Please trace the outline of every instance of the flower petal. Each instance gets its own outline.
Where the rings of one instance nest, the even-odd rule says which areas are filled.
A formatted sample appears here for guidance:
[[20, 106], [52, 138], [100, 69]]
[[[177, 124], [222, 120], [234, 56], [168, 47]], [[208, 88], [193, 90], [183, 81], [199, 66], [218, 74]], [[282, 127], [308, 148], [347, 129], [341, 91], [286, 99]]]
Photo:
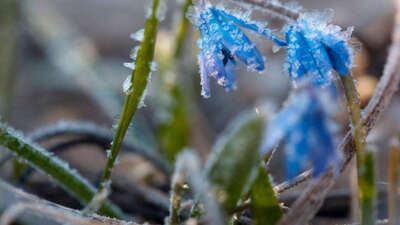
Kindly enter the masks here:
[[200, 55], [198, 57], [198, 62], [200, 66], [200, 74], [202, 90], [201, 93], [203, 97], [208, 98], [210, 97], [210, 85], [209, 78], [205, 63], [205, 57], [201, 52]]
[[304, 94], [298, 94], [291, 99], [292, 104], [289, 105], [278, 113], [272, 120], [268, 122], [268, 126], [261, 152], [263, 154], [265, 154], [278, 144], [285, 137], [297, 126], [299, 122], [302, 118], [304, 113], [306, 113], [308, 107], [311, 102], [311, 100], [308, 95]]
[[275, 37], [271, 30], [265, 28], [266, 26], [265, 24], [259, 23], [246, 19], [234, 16], [222, 10], [212, 7], [210, 9], [214, 14], [224, 18], [218, 18], [221, 20], [225, 20], [229, 21], [230, 20], [234, 22], [237, 25], [242, 27], [256, 32], [265, 36], [271, 40], [276, 44], [281, 47], [286, 46], [286, 42], [283, 41]]
[[261, 54], [257, 48], [248, 38], [231, 20], [227, 20], [226, 18], [222, 16], [217, 13], [213, 13], [213, 16], [218, 20], [219, 24], [219, 28], [218, 30], [222, 36], [221, 42], [237, 57], [244, 63], [248, 66], [254, 69], [259, 71], [264, 70], [264, 63], [263, 58]]
[[352, 54], [350, 49], [346, 41], [345, 40], [337, 39], [332, 35], [327, 36], [323, 38], [323, 43], [325, 46], [331, 62], [334, 69], [342, 76], [346, 76], [352, 64]]
[[310, 76], [316, 85], [324, 85], [330, 83], [333, 77], [332, 72], [332, 66], [327, 52], [324, 46], [320, 42], [318, 35], [311, 31], [307, 24], [303, 22], [300, 25], [289, 28], [286, 35], [288, 43], [288, 52], [287, 61], [289, 64], [289, 73], [293, 79], [297, 80], [307, 74]]

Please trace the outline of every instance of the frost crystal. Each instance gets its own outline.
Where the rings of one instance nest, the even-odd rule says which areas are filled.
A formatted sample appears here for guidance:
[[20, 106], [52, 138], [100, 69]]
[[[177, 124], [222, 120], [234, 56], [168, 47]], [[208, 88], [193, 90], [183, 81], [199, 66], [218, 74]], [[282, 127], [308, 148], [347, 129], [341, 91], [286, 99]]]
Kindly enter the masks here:
[[150, 70], [153, 72], [157, 71], [158, 67], [158, 66], [157, 62], [153, 61], [150, 63]]
[[144, 37], [144, 29], [141, 29], [137, 31], [136, 32], [131, 34], [130, 37], [132, 39], [140, 42], [143, 41]]
[[140, 46], [137, 46], [133, 49], [132, 50], [130, 54], [130, 58], [134, 60], [136, 60], [137, 55], [140, 48]]
[[131, 83], [132, 77], [132, 75], [129, 75], [125, 80], [123, 83], [123, 92], [127, 95], [131, 94], [133, 90], [132, 85], [132, 81]]
[[106, 157], [109, 158], [111, 157], [111, 151], [112, 150], [108, 149], [106, 151]]
[[135, 63], [133, 62], [127, 62], [123, 63], [123, 66], [131, 70], [134, 70], [135, 68]]

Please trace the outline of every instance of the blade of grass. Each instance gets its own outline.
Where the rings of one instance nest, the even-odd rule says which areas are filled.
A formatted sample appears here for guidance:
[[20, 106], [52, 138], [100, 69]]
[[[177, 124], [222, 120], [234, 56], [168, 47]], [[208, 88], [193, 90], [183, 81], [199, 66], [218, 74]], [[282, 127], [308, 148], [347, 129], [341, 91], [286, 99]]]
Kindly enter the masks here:
[[398, 224], [397, 218], [398, 220], [399, 215], [397, 215], [397, 206], [398, 196], [397, 192], [398, 180], [398, 174], [400, 154], [399, 155], [400, 147], [399, 139], [398, 137], [394, 137], [391, 144], [389, 159], [388, 180], [388, 220], [389, 225], [394, 225]]
[[93, 215], [90, 217], [85, 217], [77, 210], [68, 208], [46, 200], [38, 198], [38, 197], [27, 193], [10, 185], [4, 181], [0, 179], [0, 210], [1, 214], [0, 221], [0, 225], [11, 224], [18, 224], [41, 225], [45, 224], [48, 225], [57, 225], [62, 222], [70, 224], [111, 225], [140, 225], [136, 223], [130, 223], [126, 221], [119, 220], [97, 215]]
[[[149, 77], [151, 72], [151, 64], [153, 60], [154, 54], [155, 41], [157, 36], [158, 20], [157, 16], [158, 12], [159, 0], [154, 0], [151, 9], [151, 13], [148, 19], [147, 19], [144, 31], [144, 38], [142, 43], [140, 44], [140, 48], [137, 54], [136, 67], [132, 73], [131, 82], [131, 91], [126, 97], [122, 111], [122, 114], [112, 142], [111, 151], [108, 158], [97, 194], [103, 193], [101, 192], [110, 185], [110, 181], [111, 173], [119, 152], [122, 143], [132, 119], [143, 97], [144, 92], [147, 86]], [[95, 196], [93, 199], [97, 199]], [[98, 201], [99, 204], [102, 201]], [[93, 211], [96, 211], [94, 207]], [[88, 211], [92, 211], [90, 208]]]
[[[87, 203], [91, 200], [95, 193], [95, 187], [91, 184], [74, 170], [69, 167], [67, 163], [55, 157], [50, 153], [38, 146], [23, 139], [21, 134], [20, 134], [10, 127], [0, 122], [0, 145], [5, 147], [17, 156], [27, 161], [32, 166], [38, 169], [60, 184], [63, 188], [76, 197], [83, 203]], [[105, 201], [100, 208], [100, 213], [111, 217], [120, 218], [124, 217], [119, 208], [108, 201]]]
[[374, 152], [367, 149], [365, 153], [364, 157], [360, 163], [361, 165], [359, 169], [358, 179], [359, 183], [359, 190], [360, 212], [360, 221], [361, 225], [374, 225], [376, 221], [376, 209], [375, 205], [376, 199], [375, 173]]

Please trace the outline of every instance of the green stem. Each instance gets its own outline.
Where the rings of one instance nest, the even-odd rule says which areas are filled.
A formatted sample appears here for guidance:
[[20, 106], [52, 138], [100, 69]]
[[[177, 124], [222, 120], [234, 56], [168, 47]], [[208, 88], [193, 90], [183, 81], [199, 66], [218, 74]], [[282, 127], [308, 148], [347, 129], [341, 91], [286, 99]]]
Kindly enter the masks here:
[[193, 5], [192, 0], [186, 0], [183, 6], [182, 7], [182, 11], [180, 23], [177, 27], [177, 31], [175, 43], [175, 49], [174, 56], [175, 58], [179, 58], [181, 56], [185, 38], [186, 36], [187, 30], [189, 23], [188, 18], [187, 20], [186, 14], [190, 6]]
[[18, 9], [18, 4], [16, 0], [2, 0], [0, 3], [0, 43], [1, 41], [0, 50], [0, 114], [3, 120], [9, 121], [11, 116], [13, 93], [14, 82], [16, 75], [17, 40], [17, 31]]
[[[67, 163], [53, 156], [48, 152], [40, 147], [26, 141], [22, 138], [20, 134], [4, 124], [0, 124], [0, 145], [7, 147], [8, 149], [19, 157], [25, 160], [34, 167], [37, 168], [55, 180], [69, 192], [78, 198], [82, 203], [87, 203], [91, 200], [95, 193], [95, 188], [86, 179], [82, 177], [75, 171], [70, 168]], [[100, 208], [100, 213], [111, 217], [120, 218], [124, 217], [122, 213], [118, 208], [108, 201], [105, 201]]]
[[[144, 34], [144, 39], [140, 46], [137, 57], [136, 64], [136, 69], [132, 72], [131, 87], [131, 93], [127, 95], [124, 104], [121, 117], [112, 142], [111, 153], [108, 158], [97, 194], [103, 193], [104, 189], [109, 187], [112, 170], [119, 152], [122, 143], [132, 119], [139, 105], [148, 82], [148, 78], [151, 72], [151, 65], [154, 55], [154, 49], [157, 32], [158, 23], [157, 14], [159, 2], [161, 0], [153, 0], [152, 13], [146, 22]], [[99, 199], [98, 197], [93, 199]]]
[[399, 153], [400, 149], [400, 145], [398, 137], [396, 137], [393, 141], [391, 145], [389, 160], [388, 179], [388, 218], [389, 225], [397, 225], [397, 201], [398, 197], [397, 196], [398, 174], [398, 164], [400, 155]]
[[375, 225], [376, 221], [375, 202], [376, 195], [375, 176], [374, 153], [371, 151], [366, 151], [364, 160], [360, 163], [362, 163], [358, 176], [359, 184], [359, 188], [360, 210], [361, 210], [360, 215], [361, 218], [360, 223], [362, 225]]
[[360, 213], [361, 219], [361, 224], [368, 224], [363, 220], [369, 215], [366, 215], [366, 211], [369, 211], [370, 204], [369, 197], [369, 193], [366, 193], [367, 187], [364, 186], [370, 184], [368, 183], [362, 184], [363, 180], [367, 179], [365, 176], [365, 169], [369, 166], [365, 163], [369, 163], [367, 159], [368, 154], [366, 154], [365, 149], [365, 130], [362, 121], [362, 117], [360, 103], [360, 98], [358, 93], [356, 89], [355, 81], [352, 73], [348, 73], [347, 76], [341, 78], [351, 117], [352, 129], [356, 151], [357, 167], [358, 180], [359, 190]]
[[171, 225], [178, 225], [179, 223], [179, 211], [181, 203], [181, 197], [183, 189], [184, 181], [184, 175], [181, 171], [177, 171], [177, 172], [174, 177], [172, 184], [171, 202], [170, 207], [170, 215], [168, 219], [168, 224]]

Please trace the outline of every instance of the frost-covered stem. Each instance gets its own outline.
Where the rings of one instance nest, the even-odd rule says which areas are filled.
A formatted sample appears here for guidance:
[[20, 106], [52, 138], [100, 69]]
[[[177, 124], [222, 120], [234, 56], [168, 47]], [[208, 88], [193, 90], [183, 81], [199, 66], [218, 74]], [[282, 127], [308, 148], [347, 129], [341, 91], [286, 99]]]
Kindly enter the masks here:
[[361, 225], [374, 225], [376, 220], [376, 216], [375, 201], [376, 196], [375, 175], [374, 152], [368, 149], [364, 154], [364, 157], [360, 163], [358, 178], [359, 191], [360, 213], [360, 221]]
[[178, 225], [179, 223], [179, 211], [181, 204], [181, 198], [184, 182], [184, 175], [180, 169], [178, 170], [177, 170], [173, 177], [172, 184], [170, 202], [170, 214], [168, 220], [168, 224], [171, 225]]
[[364, 199], [369, 198], [369, 194], [365, 184], [361, 184], [363, 179], [365, 182], [365, 168], [369, 167], [364, 163], [369, 163], [367, 159], [367, 155], [365, 151], [365, 130], [363, 125], [362, 118], [359, 93], [357, 92], [356, 87], [355, 81], [352, 73], [348, 73], [347, 76], [341, 78], [344, 89], [345, 95], [347, 102], [352, 124], [352, 130], [356, 152], [357, 170], [359, 194], [360, 212], [361, 219], [365, 218], [365, 209], [368, 208], [370, 202]]
[[181, 56], [185, 38], [187, 33], [189, 22], [189, 21], [186, 16], [186, 14], [188, 11], [189, 7], [193, 4], [192, 1], [193, 0], [185, 0], [184, 4], [182, 6], [182, 12], [180, 16], [181, 17], [180, 20], [179, 24], [177, 26], [176, 36], [175, 45], [175, 49], [174, 56], [175, 58], [179, 58]]
[[157, 14], [159, 2], [161, 0], [154, 0], [150, 17], [147, 19], [144, 32], [144, 39], [140, 46], [137, 56], [136, 67], [132, 74], [131, 86], [132, 92], [126, 97], [119, 122], [111, 146], [111, 153], [108, 158], [97, 194], [102, 193], [105, 188], [109, 185], [112, 169], [114, 165], [127, 130], [143, 96], [144, 91], [147, 86], [149, 75], [151, 71], [150, 65], [152, 62], [154, 55], [154, 49], [157, 32], [158, 22]]
[[397, 215], [397, 202], [398, 196], [397, 196], [398, 174], [398, 167], [400, 156], [399, 152], [400, 150], [400, 146], [399, 139], [400, 138], [396, 137], [392, 140], [389, 158], [388, 181], [388, 217], [389, 225], [398, 225], [397, 218], [400, 215]]
[[230, 1], [237, 2], [243, 4], [243, 3], [259, 7], [266, 10], [272, 14], [289, 22], [293, 22], [294, 21], [299, 17], [299, 13], [281, 4], [277, 4], [277, 2], [276, 1], [266, 0], [261, 0], [263, 1], [257, 0], [232, 0]]
[[[32, 166], [38, 169], [55, 180], [69, 192], [78, 198], [81, 202], [86, 203], [91, 200], [95, 193], [95, 189], [86, 179], [82, 177], [75, 171], [68, 167], [66, 163], [59, 159], [53, 156], [48, 152], [40, 147], [26, 141], [16, 131], [4, 124], [0, 124], [0, 145], [4, 146], [17, 156], [27, 161]], [[122, 218], [124, 214], [116, 207], [107, 201], [102, 204], [100, 209], [100, 213], [109, 216], [117, 218]]]

